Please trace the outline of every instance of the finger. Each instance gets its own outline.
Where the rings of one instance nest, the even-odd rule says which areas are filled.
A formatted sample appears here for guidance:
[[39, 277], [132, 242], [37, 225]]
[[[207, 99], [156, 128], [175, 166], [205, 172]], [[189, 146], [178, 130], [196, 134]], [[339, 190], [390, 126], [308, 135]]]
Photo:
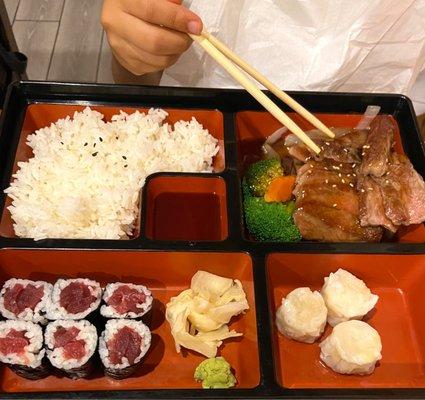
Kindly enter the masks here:
[[107, 32], [107, 39], [113, 54], [120, 64], [126, 68], [127, 70], [136, 75], [140, 75], [146, 72], [142, 67], [141, 69], [140, 63], [137, 58], [139, 50], [135, 50], [135, 48], [125, 40], [115, 34], [111, 35]]
[[200, 17], [182, 5], [166, 0], [134, 0], [125, 3], [125, 11], [130, 14], [136, 17], [152, 24], [164, 26], [171, 29], [186, 33], [200, 34], [203, 26]]
[[188, 35], [183, 33], [153, 25], [140, 20], [133, 16], [128, 14], [123, 14], [120, 20], [120, 26], [115, 30], [119, 32], [121, 37], [130, 42], [137, 47], [149, 53], [161, 55], [169, 55], [182, 53], [188, 49], [192, 42]]
[[125, 54], [127, 58], [128, 58], [136, 62], [141, 62], [149, 65], [155, 67], [165, 68], [170, 66], [174, 64], [179, 58], [179, 54], [169, 55], [162, 55], [152, 54], [147, 52], [120, 38], [118, 43], [116, 47], [122, 55]]
[[131, 65], [133, 70], [138, 69], [136, 65], [147, 65], [151, 67], [155, 70], [161, 70], [170, 66], [174, 64], [178, 59], [180, 55], [156, 55], [148, 53], [136, 47], [135, 46], [119, 37], [117, 38], [114, 37], [114, 41], [113, 39], [115, 52], [130, 65]]
[[179, 55], [166, 55], [168, 56], [154, 55], [142, 51], [139, 53], [139, 57], [138, 59], [144, 63], [154, 67], [157, 67], [159, 69], [164, 69], [169, 67], [176, 63], [179, 57]]
[[140, 63], [137, 63], [134, 61], [129, 60], [123, 57], [117, 52], [113, 51], [113, 54], [116, 59], [123, 67], [134, 75], [139, 76], [140, 76], [147, 73], [156, 72], [157, 70], [154, 66], [144, 65]]

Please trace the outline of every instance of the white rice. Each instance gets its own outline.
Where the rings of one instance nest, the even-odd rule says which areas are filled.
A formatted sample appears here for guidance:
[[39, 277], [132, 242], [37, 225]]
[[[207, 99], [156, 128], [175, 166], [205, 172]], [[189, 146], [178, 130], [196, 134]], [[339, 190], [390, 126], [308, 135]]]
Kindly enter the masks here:
[[[34, 281], [23, 279], [19, 279], [13, 278], [8, 280], [4, 283], [3, 287], [0, 293], [0, 311], [3, 316], [8, 319], [17, 319], [26, 321], [30, 321], [35, 323], [39, 322], [44, 324], [46, 321], [44, 315], [46, 311], [47, 304], [49, 301], [51, 293], [53, 286], [49, 283], [42, 281]], [[28, 284], [32, 284], [38, 288], [43, 285], [44, 289], [44, 293], [39, 303], [35, 306], [34, 310], [27, 308], [17, 315], [5, 308], [4, 300], [4, 296], [7, 289], [15, 286], [17, 284], [22, 284], [25, 288]]]
[[109, 299], [115, 291], [117, 289], [121, 286], [127, 286], [140, 292], [143, 292], [146, 296], [145, 302], [142, 304], [138, 304], [136, 305], [139, 310], [140, 311], [136, 313], [131, 311], [123, 314], [117, 312], [114, 307], [107, 305], [102, 305], [100, 311], [102, 316], [109, 318], [136, 318], [140, 317], [144, 315], [151, 310], [152, 306], [153, 299], [151, 291], [146, 287], [142, 285], [137, 285], [129, 283], [111, 283], [106, 286], [103, 296], [103, 300], [106, 304]]
[[[93, 280], [82, 278], [78, 278], [74, 279], [60, 279], [54, 284], [50, 301], [47, 305], [46, 312], [46, 318], [50, 320], [63, 319], [67, 319], [76, 320], [85, 318], [90, 313], [98, 308], [100, 304], [102, 294], [102, 290], [99, 283]], [[86, 311], [74, 314], [68, 312], [65, 308], [60, 305], [60, 295], [63, 289], [73, 282], [80, 282], [88, 286], [91, 294], [97, 298]]]
[[33, 150], [34, 157], [25, 162], [20, 162], [12, 184], [5, 191], [12, 200], [12, 205], [8, 207], [14, 222], [14, 229], [17, 236], [38, 240], [46, 238], [124, 239], [132, 234], [138, 214], [139, 194], [147, 176], [156, 172], [213, 172], [212, 162], [219, 149], [217, 140], [193, 118], [190, 122], [181, 121], [172, 126], [164, 122], [168, 114], [162, 109], [152, 109], [146, 114], [137, 111], [130, 115], [123, 112], [112, 117], [112, 122], [104, 122], [102, 114], [87, 108], [82, 112], [76, 112], [72, 118], [68, 117], [37, 131], [28, 137], [27, 143]]
[[[97, 343], [97, 332], [95, 326], [86, 320], [75, 321], [67, 320], [57, 320], [47, 325], [45, 336], [45, 344], [47, 348], [47, 356], [53, 366], [59, 369], [67, 370], [83, 366], [93, 355], [96, 349]], [[74, 327], [78, 328], [80, 331], [75, 340], [84, 340], [86, 355], [80, 359], [66, 359], [63, 354], [63, 347], [55, 348], [54, 345], [55, 341], [54, 338], [54, 334], [59, 326], [68, 329]]]
[[26, 366], [31, 368], [35, 368], [39, 367], [45, 354], [45, 350], [43, 348], [43, 336], [41, 327], [38, 325], [28, 321], [9, 320], [9, 321], [0, 321], [0, 338], [5, 338], [11, 329], [15, 329], [17, 331], [26, 331], [25, 336], [30, 342], [25, 348], [25, 352], [22, 354], [12, 353], [5, 355], [0, 352], [0, 362], [8, 364]]
[[[110, 319], [105, 325], [105, 329], [102, 333], [99, 339], [99, 352], [102, 362], [106, 368], [115, 369], [122, 369], [138, 363], [146, 354], [151, 344], [151, 333], [148, 327], [140, 321], [124, 319]], [[112, 364], [109, 359], [109, 351], [107, 344], [119, 330], [126, 326], [127, 326], [139, 333], [142, 338], [140, 348], [141, 351], [138, 357], [135, 359], [133, 364], [130, 364], [126, 357], [122, 357], [122, 364]]]

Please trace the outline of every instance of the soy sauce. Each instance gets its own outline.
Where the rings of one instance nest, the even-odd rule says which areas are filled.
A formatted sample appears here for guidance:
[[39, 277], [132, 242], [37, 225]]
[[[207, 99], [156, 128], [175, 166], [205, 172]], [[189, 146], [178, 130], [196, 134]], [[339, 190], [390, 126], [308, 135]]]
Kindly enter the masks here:
[[157, 240], [173, 240], [208, 241], [221, 240], [220, 198], [215, 194], [211, 193], [179, 193], [165, 192], [160, 194], [155, 198], [154, 209], [154, 223], [153, 238]]

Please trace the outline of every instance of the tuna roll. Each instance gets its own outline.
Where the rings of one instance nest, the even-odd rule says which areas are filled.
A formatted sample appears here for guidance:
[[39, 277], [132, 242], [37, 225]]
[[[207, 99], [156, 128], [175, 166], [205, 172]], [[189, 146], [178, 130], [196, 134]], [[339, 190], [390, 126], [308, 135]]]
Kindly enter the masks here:
[[102, 291], [99, 283], [95, 281], [87, 279], [78, 278], [76, 279], [59, 279], [53, 287], [51, 302], [48, 306], [46, 317], [51, 320], [62, 319], [67, 319], [76, 320], [84, 318], [99, 307]]
[[127, 283], [111, 283], [106, 286], [103, 297], [104, 304], [101, 308], [101, 313], [104, 317], [111, 318], [137, 318], [141, 317], [150, 311], [152, 307], [153, 298], [150, 290], [146, 287], [142, 285], [138, 285]]
[[97, 332], [95, 326], [86, 320], [77, 321], [71, 320], [57, 320], [47, 325], [45, 336], [45, 343], [47, 350], [47, 356], [53, 366], [65, 373], [65, 375], [73, 379], [83, 378], [89, 376], [93, 369], [93, 362], [92, 358], [97, 346]]
[[12, 278], [6, 281], [3, 286], [0, 293], [0, 311], [4, 318], [22, 320], [37, 323], [45, 323], [46, 304], [48, 303], [52, 289], [52, 284], [41, 281], [33, 281], [29, 280]]
[[136, 372], [141, 361], [149, 349], [151, 342], [151, 333], [149, 329], [143, 322], [139, 321], [124, 319], [111, 319], [106, 322], [105, 329], [102, 333], [99, 340], [99, 354], [105, 370], [105, 374], [110, 377], [116, 379], [122, 379], [128, 377]]
[[44, 356], [46, 351], [43, 348], [43, 336], [41, 326], [28, 321], [7, 320], [0, 322], [0, 362], [5, 364], [18, 375], [27, 379], [40, 379], [49, 375], [49, 366]]

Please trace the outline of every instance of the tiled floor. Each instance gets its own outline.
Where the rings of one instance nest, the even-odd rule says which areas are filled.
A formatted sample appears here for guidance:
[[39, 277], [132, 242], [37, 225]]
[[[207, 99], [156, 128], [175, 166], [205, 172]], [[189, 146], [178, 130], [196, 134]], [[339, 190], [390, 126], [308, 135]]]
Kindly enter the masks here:
[[109, 83], [113, 82], [110, 66], [111, 55], [105, 35], [100, 24], [100, 17], [102, 0], [4, 0], [19, 49], [29, 57], [27, 72], [29, 79], [38, 80], [94, 82]]

